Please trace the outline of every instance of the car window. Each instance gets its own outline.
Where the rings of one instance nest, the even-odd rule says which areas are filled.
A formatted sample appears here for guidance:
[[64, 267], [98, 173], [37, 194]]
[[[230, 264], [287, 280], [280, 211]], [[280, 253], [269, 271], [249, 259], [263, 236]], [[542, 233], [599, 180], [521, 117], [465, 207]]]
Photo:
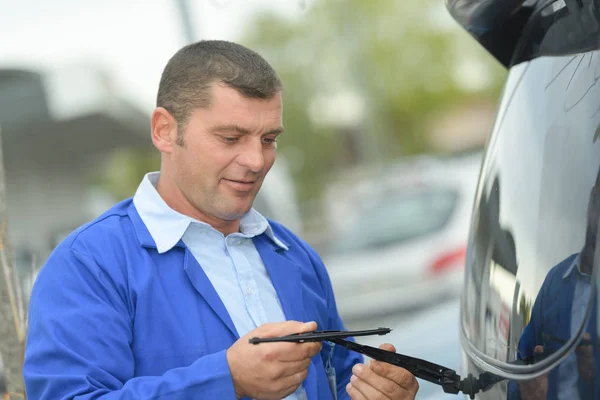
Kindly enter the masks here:
[[456, 206], [458, 195], [454, 189], [446, 188], [431, 188], [416, 192], [390, 196], [367, 207], [353, 221], [349, 229], [341, 235], [334, 247], [333, 252], [353, 252], [371, 248], [383, 247], [409, 241], [441, 230], [450, 218]]

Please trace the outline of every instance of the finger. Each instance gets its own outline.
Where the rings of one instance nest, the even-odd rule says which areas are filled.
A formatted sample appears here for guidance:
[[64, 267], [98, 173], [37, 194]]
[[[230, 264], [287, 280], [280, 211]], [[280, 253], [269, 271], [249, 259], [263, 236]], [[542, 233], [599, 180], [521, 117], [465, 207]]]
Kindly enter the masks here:
[[285, 390], [285, 391], [290, 390], [289, 394], [297, 389], [302, 383], [306, 378], [308, 374], [308, 369], [303, 370], [288, 376], [283, 377], [278, 380], [279, 386]]
[[353, 385], [351, 381], [346, 387], [346, 390], [348, 394], [352, 400], [369, 400]]
[[[380, 382], [375, 380], [377, 376], [383, 378], [388, 382], [393, 382], [395, 388], [399, 388], [408, 392], [408, 394], [415, 396], [419, 388], [419, 385], [414, 375], [407, 370], [390, 364], [377, 361], [372, 361], [363, 372], [368, 375], [373, 382]], [[385, 387], [380, 388], [387, 393], [394, 393], [390, 383], [386, 383]], [[368, 373], [372, 371], [372, 375]]]
[[308, 342], [306, 343], [289, 343], [286, 347], [281, 349], [280, 353], [281, 353], [280, 361], [299, 361], [308, 359], [309, 360], [321, 351], [322, 346], [322, 342]]
[[251, 332], [252, 336], [275, 337], [298, 333], [303, 333], [315, 331], [317, 327], [317, 323], [313, 321], [304, 323], [297, 321], [284, 321], [286, 322], [264, 324], [255, 330]]
[[317, 323], [314, 321], [309, 321], [311, 322], [302, 323], [301, 327], [300, 325], [299, 328], [299, 333], [303, 333], [312, 332], [316, 330], [317, 328]]
[[536, 345], [534, 349], [534, 353], [540, 353], [540, 354], [544, 352], [544, 347], [540, 345]]
[[[369, 369], [373, 370], [378, 375], [388, 379], [396, 383], [401, 387], [407, 390], [415, 396], [419, 388], [419, 384], [414, 375], [405, 369], [391, 365], [391, 364], [375, 361], [374, 360], [369, 363]], [[380, 349], [392, 352], [396, 352], [395, 346], [390, 343], [385, 343], [379, 346]]]
[[388, 343], [385, 343], [379, 346], [380, 349], [392, 352], [396, 352], [396, 350], [394, 346], [392, 344]]
[[310, 358], [306, 360], [291, 362], [280, 363], [276, 368], [278, 368], [280, 372], [276, 378], [281, 378], [291, 376], [300, 372], [307, 371], [311, 362]]
[[276, 381], [270, 385], [269, 384], [268, 393], [264, 393], [261, 398], [283, 399], [295, 392], [307, 376], [300, 374], [295, 375], [297, 376], [292, 376], [282, 379]]
[[[351, 375], [350, 384], [365, 398], [371, 400], [377, 399], [380, 400], [389, 400], [390, 398], [388, 395], [379, 390], [379, 388], [375, 387], [369, 382], [360, 378], [355, 375]], [[396, 397], [400, 394], [395, 394]]]
[[[374, 371], [375, 364], [372, 362], [365, 366], [357, 364], [352, 368], [353, 375], [381, 393], [390, 398], [396, 398], [400, 396], [405, 396], [409, 394], [414, 390], [414, 394], [418, 388], [413, 388], [411, 379], [417, 380], [409, 372], [404, 370], [405, 374], [409, 376], [408, 381], [408, 387], [404, 387], [393, 380], [380, 375]], [[363, 394], [367, 395], [368, 394], [361, 390]], [[401, 369], [398, 367], [394, 367], [392, 368]], [[360, 391], [360, 386], [357, 386]]]
[[[591, 336], [587, 331], [582, 337], [582, 343], [579, 344], [578, 348], [584, 348], [591, 349], [591, 343], [588, 342], [591, 341]], [[584, 341], [586, 342], [583, 342]]]

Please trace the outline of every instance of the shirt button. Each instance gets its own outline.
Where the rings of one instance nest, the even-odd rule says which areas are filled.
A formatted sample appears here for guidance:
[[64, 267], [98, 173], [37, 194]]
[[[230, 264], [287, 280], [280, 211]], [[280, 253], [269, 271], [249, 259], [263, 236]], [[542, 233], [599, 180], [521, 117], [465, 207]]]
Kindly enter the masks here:
[[250, 285], [247, 289], [247, 293], [248, 295], [252, 295], [253, 291], [251, 286]]

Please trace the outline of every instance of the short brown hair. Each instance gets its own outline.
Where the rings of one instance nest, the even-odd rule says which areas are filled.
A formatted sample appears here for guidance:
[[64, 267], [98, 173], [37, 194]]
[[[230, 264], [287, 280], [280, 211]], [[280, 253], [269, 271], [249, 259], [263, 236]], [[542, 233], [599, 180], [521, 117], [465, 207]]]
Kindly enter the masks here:
[[222, 83], [236, 90], [242, 95], [249, 98], [269, 99], [282, 90], [283, 86], [279, 76], [267, 61], [257, 53], [241, 45], [232, 42], [217, 40], [204, 40], [186, 46], [179, 50], [168, 62], [162, 73], [157, 96], [157, 107], [162, 107], [171, 113], [177, 122], [179, 129], [177, 143], [183, 145], [183, 129], [188, 121], [193, 110], [199, 107], [209, 107], [212, 101], [210, 90], [212, 84], [216, 82]]

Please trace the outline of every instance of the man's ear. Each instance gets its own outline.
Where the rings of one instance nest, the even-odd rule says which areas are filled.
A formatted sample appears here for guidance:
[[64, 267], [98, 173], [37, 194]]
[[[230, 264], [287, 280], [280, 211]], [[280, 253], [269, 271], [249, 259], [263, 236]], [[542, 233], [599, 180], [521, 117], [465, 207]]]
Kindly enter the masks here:
[[171, 153], [173, 148], [176, 144], [178, 124], [174, 117], [164, 107], [158, 107], [152, 112], [151, 123], [151, 131], [152, 141], [155, 147], [162, 153]]

